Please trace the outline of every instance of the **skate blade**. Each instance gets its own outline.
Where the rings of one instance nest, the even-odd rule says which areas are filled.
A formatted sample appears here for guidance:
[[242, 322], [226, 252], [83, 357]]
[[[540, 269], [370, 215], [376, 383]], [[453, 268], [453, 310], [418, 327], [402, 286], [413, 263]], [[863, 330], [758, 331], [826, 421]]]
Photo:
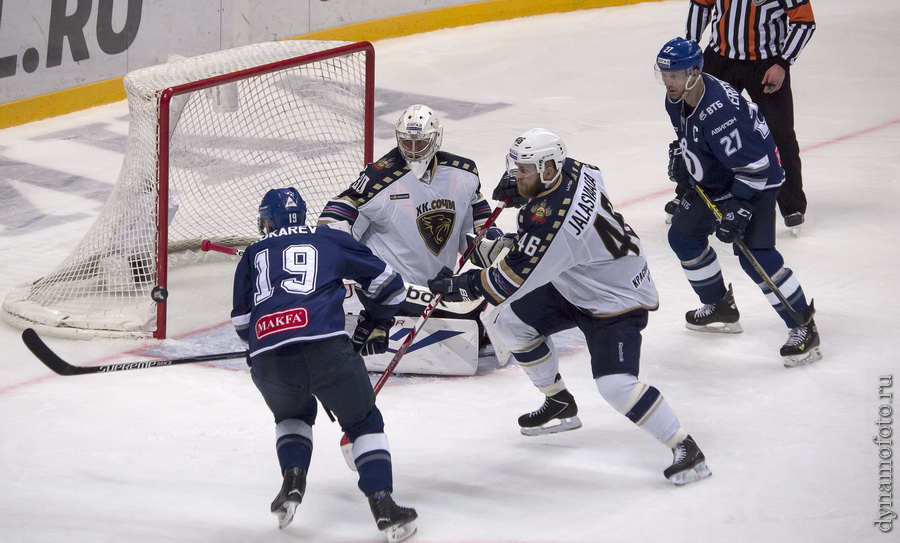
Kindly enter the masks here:
[[417, 529], [415, 520], [414, 520], [404, 524], [394, 525], [387, 528], [384, 531], [387, 536], [389, 543], [398, 543], [407, 539], [416, 533]]
[[690, 469], [673, 475], [669, 477], [669, 480], [677, 486], [682, 486], [711, 476], [711, 471], [707, 466], [705, 462], [700, 462]]
[[795, 226], [797, 227], [792, 227], [790, 228], [791, 234], [795, 237], [799, 237], [802, 229], [801, 226]]
[[822, 359], [822, 354], [819, 346], [817, 346], [809, 351], [808, 355], [793, 357], [783, 357], [783, 363], [784, 367], [789, 368], [798, 367], [808, 365]]
[[292, 521], [299, 503], [292, 501], [287, 501], [280, 507], [272, 512], [277, 516], [279, 524], [279, 529], [285, 529]]
[[540, 427], [524, 428], [520, 429], [521, 434], [527, 436], [533, 436], [553, 434], [577, 429], [582, 426], [580, 419], [576, 416], [568, 418], [558, 419], [557, 418], [558, 424], [553, 424], [553, 421], [549, 422], [550, 426], [545, 425]]
[[735, 334], [743, 332], [743, 328], [739, 322], [733, 323], [716, 323], [704, 326], [698, 325], [693, 325], [689, 323], [685, 324], [686, 328], [695, 331], [710, 333], [718, 333]]

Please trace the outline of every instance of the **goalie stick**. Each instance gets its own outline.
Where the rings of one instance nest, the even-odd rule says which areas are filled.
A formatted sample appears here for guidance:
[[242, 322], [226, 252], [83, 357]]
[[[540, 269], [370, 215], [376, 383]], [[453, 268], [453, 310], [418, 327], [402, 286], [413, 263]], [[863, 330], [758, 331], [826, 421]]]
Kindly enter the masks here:
[[[423, 311], [418, 321], [406, 337], [390, 362], [386, 367], [382, 374], [373, 387], [376, 396], [384, 385], [414, 341], [416, 336], [432, 313], [435, 308], [443, 298], [443, 294], [438, 293]], [[503, 210], [507, 204], [506, 200], [502, 200], [492, 212], [460, 258], [455, 272], [459, 271], [474, 251], [478, 244]], [[352, 452], [352, 444], [347, 435], [343, 433], [340, 444], [347, 465], [355, 472], [356, 468]]]
[[242, 358], [246, 356], [247, 352], [243, 351], [170, 359], [162, 359], [110, 364], [95, 366], [78, 366], [68, 363], [51, 350], [38, 335], [34, 329], [28, 328], [23, 331], [22, 336], [23, 341], [30, 351], [44, 364], [50, 369], [59, 375], [66, 376], [99, 373], [106, 373], [192, 363], [207, 362], [229, 359]]
[[[766, 284], [784, 306], [786, 311], [798, 325], [806, 325], [811, 321], [815, 312], [813, 304], [813, 300], [810, 300], [808, 315], [802, 315], [795, 310], [793, 308], [784, 295], [776, 285], [751, 252], [741, 237], [736, 237], [734, 243], [747, 259]], [[719, 221], [723, 218], [722, 213], [706, 194], [700, 186], [695, 184], [694, 187], [703, 200], [706, 205], [712, 212]]]

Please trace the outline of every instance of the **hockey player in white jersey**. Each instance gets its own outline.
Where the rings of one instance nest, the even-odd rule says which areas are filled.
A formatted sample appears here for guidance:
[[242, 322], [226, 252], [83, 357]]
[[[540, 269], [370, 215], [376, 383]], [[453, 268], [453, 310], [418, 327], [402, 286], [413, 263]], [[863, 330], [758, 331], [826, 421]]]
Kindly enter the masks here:
[[[444, 267], [455, 268], [458, 259], [469, 243], [467, 236], [480, 230], [492, 212], [490, 206], [481, 194], [480, 180], [475, 163], [471, 160], [441, 150], [443, 127], [432, 109], [418, 103], [406, 109], [397, 121], [395, 133], [398, 145], [374, 163], [369, 164], [350, 187], [325, 205], [317, 223], [346, 230], [368, 247], [409, 283], [422, 287]], [[476, 321], [482, 305], [469, 303], [466, 308], [450, 314], [439, 307], [432, 313], [432, 317], [460, 317], [459, 312]], [[397, 315], [419, 316], [427, 303], [420, 305], [407, 300]], [[367, 327], [370, 313], [366, 308], [360, 316], [360, 324]], [[368, 303], [367, 298], [359, 297], [365, 308]]]
[[658, 296], [638, 236], [613, 209], [598, 168], [567, 157], [565, 145], [558, 136], [540, 127], [519, 136], [508, 152], [508, 171], [493, 197], [525, 204], [519, 213], [515, 247], [509, 254], [488, 268], [454, 275], [446, 268], [428, 284], [431, 289], [455, 300], [483, 296], [493, 305], [501, 304], [494, 323], [497, 335], [512, 351], [514, 358], [545, 397], [542, 407], [518, 419], [524, 435], [536, 435], [580, 428], [576, 404], [559, 373], [559, 362], [549, 336], [577, 326], [584, 334], [591, 358], [592, 374], [600, 394], [613, 407], [674, 452], [673, 462], [664, 472], [665, 477], [680, 486], [710, 475], [703, 453], [681, 425], [674, 411], [656, 388], [639, 381], [641, 333], [646, 326], [649, 312], [658, 308]]

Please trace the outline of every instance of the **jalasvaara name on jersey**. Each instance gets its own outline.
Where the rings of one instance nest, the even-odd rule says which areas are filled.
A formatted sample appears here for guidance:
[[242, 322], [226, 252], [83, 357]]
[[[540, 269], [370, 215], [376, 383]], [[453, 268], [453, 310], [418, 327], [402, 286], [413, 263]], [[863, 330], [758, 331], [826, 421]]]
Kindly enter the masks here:
[[594, 213], [597, 202], [597, 191], [596, 180], [590, 175], [585, 173], [583, 176], [583, 182], [579, 188], [579, 192], [575, 198], [574, 208], [567, 221], [568, 226], [572, 229], [577, 237], [581, 236], [585, 228], [589, 223]]

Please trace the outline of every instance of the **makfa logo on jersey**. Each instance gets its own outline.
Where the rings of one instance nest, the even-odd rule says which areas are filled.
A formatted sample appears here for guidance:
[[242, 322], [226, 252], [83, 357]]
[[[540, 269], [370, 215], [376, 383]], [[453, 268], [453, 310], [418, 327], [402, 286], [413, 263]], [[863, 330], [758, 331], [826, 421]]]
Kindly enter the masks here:
[[268, 314], [263, 316], [258, 319], [255, 326], [256, 338], [261, 339], [271, 335], [291, 330], [304, 328], [309, 325], [308, 314], [306, 308], [301, 307]]
[[436, 255], [440, 254], [450, 238], [453, 231], [456, 217], [456, 202], [450, 199], [436, 199], [416, 207], [416, 222], [418, 230], [429, 251]]

